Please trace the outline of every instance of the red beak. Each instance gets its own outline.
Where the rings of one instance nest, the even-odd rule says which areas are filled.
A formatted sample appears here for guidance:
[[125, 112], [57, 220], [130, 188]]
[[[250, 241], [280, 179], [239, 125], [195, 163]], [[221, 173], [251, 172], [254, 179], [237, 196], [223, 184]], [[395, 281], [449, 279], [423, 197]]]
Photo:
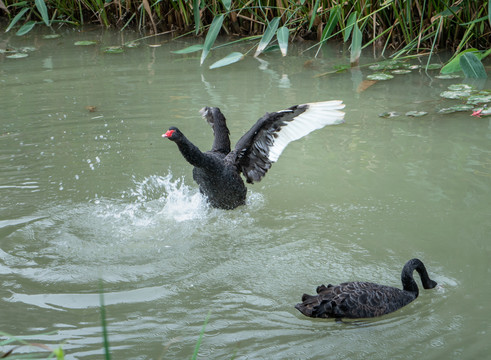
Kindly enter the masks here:
[[167, 138], [171, 137], [172, 135], [175, 131], [176, 130], [168, 130], [167, 132], [162, 135], [162, 137]]

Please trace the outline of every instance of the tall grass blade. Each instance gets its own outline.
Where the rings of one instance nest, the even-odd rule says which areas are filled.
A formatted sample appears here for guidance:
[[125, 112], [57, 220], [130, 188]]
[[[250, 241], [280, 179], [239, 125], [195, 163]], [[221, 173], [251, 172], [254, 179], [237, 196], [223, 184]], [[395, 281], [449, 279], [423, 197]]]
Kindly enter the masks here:
[[345, 41], [346, 43], [350, 36], [354, 25], [355, 25], [357, 18], [357, 13], [355, 10], [349, 17], [346, 24], [346, 28], [344, 30], [344, 43]]
[[321, 37], [321, 43], [326, 41], [331, 35], [335, 27], [338, 23], [340, 10], [340, 6], [339, 5], [335, 7], [333, 7], [330, 11], [330, 13], [328, 21], [324, 30]]
[[267, 46], [273, 37], [277, 30], [279, 24], [280, 18], [281, 17], [275, 17], [268, 25], [259, 43], [255, 53], [253, 57], [256, 57], [261, 54], [261, 53]]
[[194, 352], [191, 359], [194, 360], [196, 360], [202, 340], [205, 330], [207, 324], [211, 313], [211, 310], [209, 310], [207, 316], [205, 320], [202, 328], [197, 342], [195, 348]]
[[286, 56], [287, 55], [289, 36], [289, 30], [286, 26], [282, 26], [277, 30], [277, 34], [276, 34], [278, 41], [278, 42], [282, 56]]
[[361, 55], [362, 41], [362, 34], [359, 28], [357, 23], [355, 23], [353, 28], [352, 35], [352, 39], [350, 49], [351, 50], [350, 61], [351, 64], [357, 64]]
[[48, 11], [45, 3], [44, 0], [35, 0], [35, 3], [36, 7], [41, 15], [42, 19], [46, 25], [47, 26], [49, 27], [50, 25], [50, 20], [48, 15]]
[[220, 15], [215, 17], [212, 22], [210, 26], [206, 37], [205, 40], [201, 57], [200, 61], [200, 65], [202, 65], [209, 52], [215, 41], [219, 33], [224, 19], [224, 15], [222, 14]]
[[212, 64], [212, 65], [208, 68], [213, 69], [229, 65], [237, 62], [243, 59], [244, 55], [242, 53], [238, 52], [233, 52], [221, 59]]
[[196, 35], [198, 35], [200, 26], [200, 13], [199, 8], [200, 0], [193, 0], [193, 11]]
[[101, 321], [103, 337], [104, 346], [105, 354], [105, 359], [108, 360], [111, 358], [110, 353], [108, 335], [106, 320], [106, 314], [104, 302], [104, 295], [103, 282], [101, 278], [99, 281], [99, 287], [100, 305]]
[[489, 0], [488, 1], [488, 19], [491, 27], [491, 1]]
[[467, 52], [460, 57], [460, 65], [463, 71], [466, 78], [488, 78], [484, 67], [482, 63], [479, 59], [475, 54], [471, 52]]
[[320, 0], [316, 0], [316, 1], [312, 10], [311, 18], [310, 21], [308, 29], [310, 31], [315, 20], [317, 13], [317, 11], [319, 7]]
[[28, 7], [25, 7], [15, 16], [5, 31], [6, 32], [8, 32], [22, 17], [26, 12], [30, 10]]
[[17, 36], [22, 36], [26, 34], [33, 29], [33, 28], [36, 24], [36, 22], [34, 21], [29, 21], [22, 25], [22, 26], [16, 33]]

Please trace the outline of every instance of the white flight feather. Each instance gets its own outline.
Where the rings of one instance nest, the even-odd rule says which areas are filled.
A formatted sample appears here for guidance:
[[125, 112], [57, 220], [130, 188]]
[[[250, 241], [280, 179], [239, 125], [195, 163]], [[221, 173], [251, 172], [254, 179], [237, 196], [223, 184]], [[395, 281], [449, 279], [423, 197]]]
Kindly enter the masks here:
[[346, 106], [339, 100], [330, 101], [304, 104], [308, 105], [308, 109], [283, 126], [274, 139], [273, 145], [269, 149], [268, 159], [272, 162], [276, 162], [283, 151], [290, 142], [300, 139], [313, 131], [321, 128], [327, 125], [332, 125], [339, 124], [344, 122], [344, 111], [339, 111]]

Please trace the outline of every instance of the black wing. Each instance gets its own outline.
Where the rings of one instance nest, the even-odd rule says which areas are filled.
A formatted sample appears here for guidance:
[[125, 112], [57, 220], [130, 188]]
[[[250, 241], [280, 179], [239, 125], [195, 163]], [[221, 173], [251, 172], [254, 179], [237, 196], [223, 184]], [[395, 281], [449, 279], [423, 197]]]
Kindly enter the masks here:
[[301, 138], [313, 131], [328, 125], [338, 124], [344, 122], [344, 112], [339, 111], [345, 107], [341, 100], [305, 104], [293, 106], [288, 109], [264, 115], [245, 135], [240, 138], [234, 150], [228, 157], [229, 161], [235, 163], [246, 178], [248, 183], [259, 182], [273, 164], [277, 161], [281, 153], [290, 142]]

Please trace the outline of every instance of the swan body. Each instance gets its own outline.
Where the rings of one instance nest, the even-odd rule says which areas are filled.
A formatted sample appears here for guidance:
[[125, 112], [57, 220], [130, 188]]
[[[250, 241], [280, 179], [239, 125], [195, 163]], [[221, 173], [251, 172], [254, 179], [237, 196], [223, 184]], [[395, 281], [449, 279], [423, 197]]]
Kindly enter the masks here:
[[408, 304], [418, 297], [419, 292], [418, 287], [413, 277], [414, 269], [419, 273], [424, 288], [429, 289], [433, 288], [438, 284], [430, 279], [423, 263], [418, 259], [412, 259], [407, 262], [403, 268], [401, 275], [401, 279], [403, 286], [402, 290], [394, 287], [376, 284], [369, 282], [348, 282], [337, 285], [322, 285], [317, 288], [317, 295], [311, 295], [303, 294], [301, 302], [294, 307], [304, 315], [315, 318], [369, 318], [379, 316], [390, 313], [399, 309]]
[[188, 140], [178, 128], [172, 127], [162, 136], [176, 143], [183, 157], [193, 166], [193, 178], [199, 186], [200, 192], [206, 196], [211, 206], [226, 209], [233, 209], [245, 203], [247, 189], [242, 179], [241, 174], [245, 177], [248, 183], [259, 182], [289, 143], [327, 125], [332, 125], [344, 122], [344, 112], [339, 111], [345, 107], [342, 101], [334, 100], [293, 106], [285, 110], [266, 114], [255, 123], [250, 130], [239, 139], [234, 149], [231, 149], [230, 139], [225, 117], [217, 107], [206, 107], [200, 110], [201, 114], [212, 127], [214, 134], [214, 142], [210, 151], [203, 152]]

